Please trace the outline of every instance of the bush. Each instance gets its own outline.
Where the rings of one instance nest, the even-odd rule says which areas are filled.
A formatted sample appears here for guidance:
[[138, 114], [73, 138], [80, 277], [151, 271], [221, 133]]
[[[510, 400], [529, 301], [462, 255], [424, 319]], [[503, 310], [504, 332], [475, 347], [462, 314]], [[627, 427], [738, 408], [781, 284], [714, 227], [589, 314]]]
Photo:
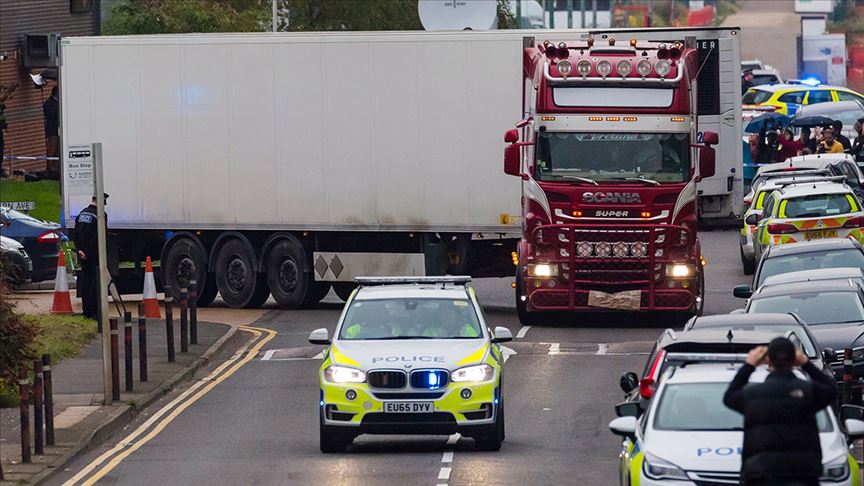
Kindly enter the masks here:
[[18, 367], [28, 362], [36, 357], [32, 346], [39, 332], [39, 326], [36, 322], [24, 319], [15, 312], [15, 306], [9, 297], [9, 288], [0, 277], [0, 393], [13, 391], [14, 393]]

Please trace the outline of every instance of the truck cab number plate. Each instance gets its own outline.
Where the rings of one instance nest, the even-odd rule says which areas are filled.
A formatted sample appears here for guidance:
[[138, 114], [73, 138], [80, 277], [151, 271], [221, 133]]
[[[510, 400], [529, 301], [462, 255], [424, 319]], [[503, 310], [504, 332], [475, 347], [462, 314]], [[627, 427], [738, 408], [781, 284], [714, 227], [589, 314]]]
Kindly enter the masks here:
[[433, 402], [384, 402], [384, 413], [433, 413]]

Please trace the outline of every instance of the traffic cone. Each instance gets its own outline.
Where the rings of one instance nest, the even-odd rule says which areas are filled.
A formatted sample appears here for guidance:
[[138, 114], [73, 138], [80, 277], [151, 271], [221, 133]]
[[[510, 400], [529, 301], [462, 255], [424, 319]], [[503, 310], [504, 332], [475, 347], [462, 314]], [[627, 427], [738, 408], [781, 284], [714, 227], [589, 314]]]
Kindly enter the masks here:
[[69, 314], [73, 313], [70, 294], [68, 285], [67, 272], [64, 253], [61, 250], [58, 255], [58, 259], [52, 308], [50, 312], [56, 314]]
[[155, 279], [153, 272], [151, 259], [148, 255], [146, 258], [145, 274], [143, 292], [143, 300], [144, 316], [148, 318], [161, 318], [161, 313], [156, 291]]

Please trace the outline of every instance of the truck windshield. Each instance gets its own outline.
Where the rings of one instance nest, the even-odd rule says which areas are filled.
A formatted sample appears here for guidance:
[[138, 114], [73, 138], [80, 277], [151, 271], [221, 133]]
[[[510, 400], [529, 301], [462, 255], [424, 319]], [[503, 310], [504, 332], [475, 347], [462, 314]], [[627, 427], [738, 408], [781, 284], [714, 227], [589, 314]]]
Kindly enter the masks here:
[[690, 178], [690, 133], [609, 133], [539, 132], [537, 137], [535, 179], [550, 181], [565, 181], [580, 178], [596, 181], [630, 181], [640, 178], [661, 182], [684, 182]]

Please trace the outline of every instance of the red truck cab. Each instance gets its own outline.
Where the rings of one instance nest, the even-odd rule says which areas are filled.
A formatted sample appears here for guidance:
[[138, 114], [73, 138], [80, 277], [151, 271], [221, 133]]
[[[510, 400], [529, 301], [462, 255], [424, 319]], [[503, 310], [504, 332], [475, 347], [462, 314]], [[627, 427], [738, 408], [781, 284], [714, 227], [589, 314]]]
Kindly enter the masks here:
[[706, 132], [697, 140], [695, 85], [699, 65], [698, 52], [687, 39], [653, 42], [586, 35], [576, 41], [535, 43], [532, 38], [526, 38], [523, 60], [523, 120], [505, 134], [505, 173], [522, 178], [522, 236], [517, 252], [516, 300], [520, 318], [525, 325], [534, 322], [541, 311], [668, 311], [697, 315], [704, 306], [704, 271], [697, 231], [697, 182], [714, 174], [714, 153], [710, 145], [717, 143], [717, 133]]

